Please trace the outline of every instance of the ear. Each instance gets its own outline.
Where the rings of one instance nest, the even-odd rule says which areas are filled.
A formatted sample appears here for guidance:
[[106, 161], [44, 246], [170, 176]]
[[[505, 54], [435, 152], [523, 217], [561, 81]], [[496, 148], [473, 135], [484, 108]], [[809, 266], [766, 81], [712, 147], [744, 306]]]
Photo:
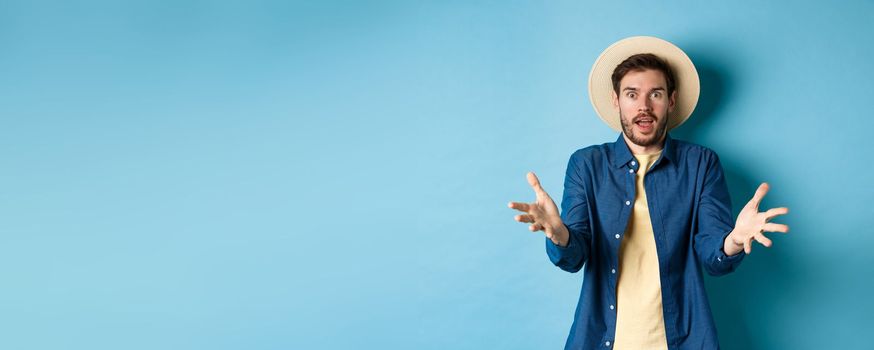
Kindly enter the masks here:
[[677, 91], [676, 90], [670, 95], [669, 106], [668, 111], [671, 112], [672, 112], [676, 104]]

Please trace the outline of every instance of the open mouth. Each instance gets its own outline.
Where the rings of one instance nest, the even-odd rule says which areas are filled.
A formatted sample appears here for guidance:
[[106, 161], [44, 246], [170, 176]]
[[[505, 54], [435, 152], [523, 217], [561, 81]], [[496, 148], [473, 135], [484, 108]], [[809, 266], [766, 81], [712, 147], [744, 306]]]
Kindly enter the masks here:
[[643, 117], [634, 122], [634, 124], [637, 125], [640, 130], [646, 132], [652, 130], [654, 126], [655, 121], [653, 118], [649, 117]]

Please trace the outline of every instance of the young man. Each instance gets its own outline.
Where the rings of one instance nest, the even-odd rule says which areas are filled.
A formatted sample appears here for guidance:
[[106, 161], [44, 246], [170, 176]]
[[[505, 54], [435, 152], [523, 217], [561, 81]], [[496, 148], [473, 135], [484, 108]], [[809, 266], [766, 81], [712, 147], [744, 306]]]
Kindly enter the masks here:
[[764, 182], [734, 221], [731, 217], [731, 203], [720, 161], [715, 152], [703, 146], [672, 139], [667, 131], [687, 120], [696, 104], [699, 92], [697, 70], [684, 52], [667, 41], [651, 37], [631, 37], [613, 44], [598, 58], [589, 76], [590, 97], [598, 115], [620, 134], [616, 142], [586, 147], [573, 153], [567, 167], [561, 213], [532, 172], [526, 175], [537, 197], [534, 203], [510, 202], [509, 207], [525, 213], [515, 216], [516, 221], [530, 223], [529, 230], [545, 232], [547, 254], [552, 263], [567, 272], [576, 272], [584, 267], [584, 282], [565, 349], [715, 349], [719, 347], [716, 332], [704, 286], [701, 268], [715, 276], [731, 273], [751, 251], [753, 239], [769, 248], [772, 244], [763, 232], [788, 232], [788, 226], [769, 222], [772, 217], [788, 213], [788, 208], [775, 208], [760, 213], [758, 206], [769, 187]]

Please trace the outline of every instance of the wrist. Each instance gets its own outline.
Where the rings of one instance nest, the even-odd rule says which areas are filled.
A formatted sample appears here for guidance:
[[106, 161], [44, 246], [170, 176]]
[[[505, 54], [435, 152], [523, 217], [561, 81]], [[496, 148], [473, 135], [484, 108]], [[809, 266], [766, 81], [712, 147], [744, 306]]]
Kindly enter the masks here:
[[743, 242], [738, 243], [735, 239], [735, 231], [732, 231], [726, 238], [724, 242], [723, 250], [727, 256], [732, 256], [738, 253], [743, 250]]
[[565, 247], [568, 246], [569, 238], [569, 233], [563, 223], [559, 221], [557, 224], [552, 224], [545, 230], [548, 234], [553, 243], [561, 247]]

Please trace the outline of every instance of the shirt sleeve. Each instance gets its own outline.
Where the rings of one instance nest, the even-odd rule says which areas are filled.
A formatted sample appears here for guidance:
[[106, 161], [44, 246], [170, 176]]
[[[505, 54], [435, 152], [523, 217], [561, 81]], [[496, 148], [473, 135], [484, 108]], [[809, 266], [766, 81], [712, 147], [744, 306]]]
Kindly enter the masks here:
[[725, 239], [734, 228], [734, 221], [731, 214], [731, 201], [721, 164], [716, 152], [710, 152], [700, 199], [698, 204], [697, 231], [694, 235], [694, 248], [699, 261], [707, 273], [714, 276], [724, 275], [734, 271], [740, 264], [746, 254], [742, 251], [732, 256], [727, 256], [723, 249]]
[[561, 247], [553, 243], [551, 239], [545, 238], [547, 255], [552, 263], [563, 270], [573, 273], [580, 270], [588, 258], [591, 244], [591, 234], [589, 213], [586, 196], [585, 179], [585, 168], [577, 151], [571, 157], [568, 163], [564, 184], [564, 191], [561, 206], [562, 211], [561, 216], [562, 221], [569, 233], [569, 238], [567, 247]]

